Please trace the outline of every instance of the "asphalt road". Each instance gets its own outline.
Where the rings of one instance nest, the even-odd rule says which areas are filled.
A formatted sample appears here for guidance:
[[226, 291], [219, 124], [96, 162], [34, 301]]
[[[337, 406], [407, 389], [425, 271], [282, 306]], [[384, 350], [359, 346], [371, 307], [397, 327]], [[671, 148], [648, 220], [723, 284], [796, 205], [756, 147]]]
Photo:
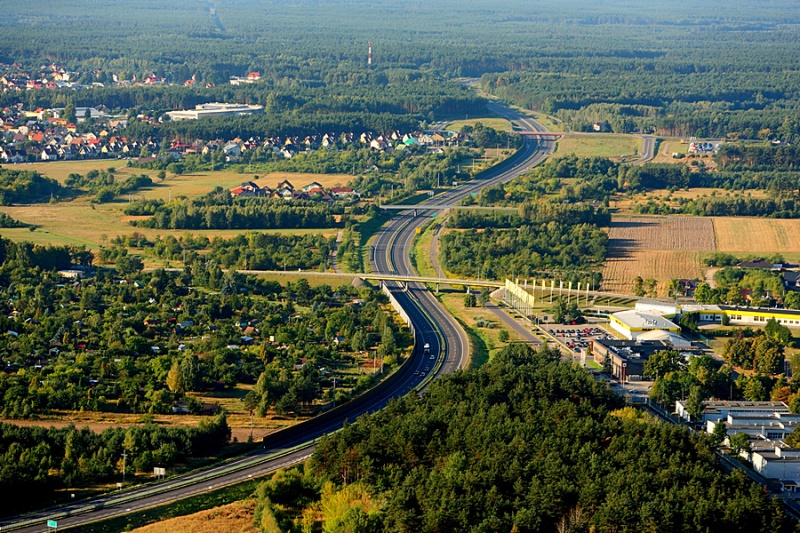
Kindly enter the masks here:
[[[313, 452], [313, 440], [339, 429], [348, 420], [352, 421], [362, 414], [383, 409], [391, 399], [403, 396], [420, 386], [426, 368], [432, 369], [437, 361], [422, 353], [424, 344], [429, 342], [432, 354], [445, 358], [438, 373], [448, 373], [465, 367], [468, 362], [468, 340], [463, 330], [430, 293], [418, 284], [410, 284], [406, 292], [395, 286], [393, 293], [409, 316], [418, 335], [413, 357], [397, 373], [371, 391], [348, 403], [312, 419], [267, 437], [262, 452], [199, 472], [170, 479], [159, 484], [68, 505], [20, 517], [13, 517], [0, 521], [0, 531], [16, 531], [30, 533], [47, 531], [47, 519], [57, 519], [59, 530], [74, 527], [177, 501], [210, 490], [244, 481], [303, 461]], [[453, 203], [485, 187], [509, 181], [544, 160], [554, 150], [555, 142], [526, 139], [524, 147], [506, 161], [478, 175], [476, 179], [437, 198], [436, 202]], [[387, 224], [376, 240], [374, 255], [375, 268], [408, 273], [413, 272], [408, 253], [417, 227], [424, 225], [431, 213], [416, 217], [404, 212]], [[522, 131], [545, 131], [540, 124], [497, 103], [490, 103], [488, 107], [494, 113], [514, 121]], [[277, 458], [273, 455], [299, 446], [303, 448]], [[442, 334], [443, 345], [431, 320], [435, 321]], [[21, 520], [32, 521], [36, 524], [17, 527]]]

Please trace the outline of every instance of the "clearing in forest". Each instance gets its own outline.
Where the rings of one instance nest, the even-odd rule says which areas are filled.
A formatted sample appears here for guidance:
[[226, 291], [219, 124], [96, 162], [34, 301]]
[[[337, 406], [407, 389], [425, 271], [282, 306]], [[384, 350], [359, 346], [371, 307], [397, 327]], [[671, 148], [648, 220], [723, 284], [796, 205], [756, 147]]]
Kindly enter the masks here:
[[666, 284], [673, 278], [703, 278], [704, 270], [701, 261], [703, 254], [717, 250], [713, 221], [709, 218], [693, 217], [621, 217], [613, 219], [609, 235], [609, 253], [603, 273], [603, 290], [617, 293], [632, 294], [636, 276], [658, 280], [659, 295], [666, 295]]

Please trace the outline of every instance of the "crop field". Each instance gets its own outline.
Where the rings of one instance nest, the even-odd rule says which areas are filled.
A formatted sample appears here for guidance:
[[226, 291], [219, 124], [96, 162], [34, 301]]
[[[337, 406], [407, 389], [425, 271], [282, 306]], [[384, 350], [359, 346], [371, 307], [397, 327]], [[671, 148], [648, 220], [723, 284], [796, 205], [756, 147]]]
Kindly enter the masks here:
[[717, 249], [713, 222], [710, 218], [694, 217], [676, 217], [615, 217], [611, 225], [609, 246], [612, 251], [621, 250], [632, 250], [713, 251]]
[[638, 276], [657, 279], [659, 294], [664, 294], [666, 285], [671, 278], [703, 278], [704, 272], [701, 262], [703, 254], [717, 249], [713, 220], [709, 218], [693, 217], [620, 217], [613, 220], [610, 232], [609, 253], [603, 273], [603, 290], [616, 293], [631, 294], [634, 286], [634, 279]]
[[643, 142], [641, 138], [635, 136], [625, 135], [601, 134], [569, 134], [557, 142], [556, 157], [562, 157], [568, 155], [576, 155], [580, 157], [605, 157], [613, 159], [618, 159], [622, 156], [640, 153], [643, 147]]
[[634, 279], [639, 276], [658, 280], [658, 293], [660, 297], [666, 295], [666, 285], [673, 278], [702, 279], [704, 275], [704, 269], [701, 263], [703, 252], [660, 250], [640, 250], [623, 257], [613, 257], [608, 260], [603, 271], [603, 291], [624, 294], [633, 294], [634, 284]]
[[732, 253], [769, 254], [773, 253], [792, 254], [800, 253], [800, 220], [755, 218], [723, 217], [713, 217], [714, 227], [719, 251]]

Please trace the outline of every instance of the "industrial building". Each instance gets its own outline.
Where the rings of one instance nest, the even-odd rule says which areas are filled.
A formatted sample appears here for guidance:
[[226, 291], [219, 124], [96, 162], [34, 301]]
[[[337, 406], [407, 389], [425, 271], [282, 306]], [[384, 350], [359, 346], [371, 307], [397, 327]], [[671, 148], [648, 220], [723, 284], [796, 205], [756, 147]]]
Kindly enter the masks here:
[[644, 312], [637, 310], [629, 310], [612, 314], [609, 318], [610, 322], [610, 327], [628, 339], [635, 339], [642, 334], [650, 331], [661, 330], [677, 334], [680, 333], [680, 327], [676, 324], [665, 318], [657, 314]]
[[218, 117], [224, 117], [246, 115], [263, 114], [263, 105], [231, 104], [214, 102], [210, 103], [196, 105], [195, 109], [189, 110], [170, 111], [166, 114], [174, 121], [189, 120], [195, 120], [203, 118]]
[[602, 365], [607, 356], [610, 362], [613, 378], [624, 382], [630, 380], [641, 380], [645, 363], [653, 353], [671, 349], [670, 345], [661, 341], [645, 341], [606, 339], [593, 339], [591, 343], [591, 353], [595, 362]]

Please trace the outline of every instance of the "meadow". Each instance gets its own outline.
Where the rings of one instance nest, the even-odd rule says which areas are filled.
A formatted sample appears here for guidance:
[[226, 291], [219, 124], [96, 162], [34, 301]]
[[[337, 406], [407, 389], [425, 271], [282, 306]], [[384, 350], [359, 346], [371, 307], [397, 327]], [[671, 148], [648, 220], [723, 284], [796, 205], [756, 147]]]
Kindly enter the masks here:
[[[154, 229], [134, 227], [128, 223], [132, 218], [123, 213], [129, 203], [144, 199], [160, 199], [167, 201], [180, 197], [195, 198], [211, 191], [216, 187], [233, 188], [245, 181], [254, 181], [260, 186], [275, 187], [284, 180], [289, 180], [297, 189], [315, 181], [326, 188], [345, 185], [352, 176], [341, 174], [320, 174], [276, 172], [258, 176], [229, 171], [199, 172], [194, 174], [176, 175], [169, 174], [165, 180], [161, 181], [154, 177], [155, 171], [135, 169], [121, 165], [115, 173], [120, 179], [133, 174], [147, 174], [154, 178], [155, 185], [109, 203], [95, 204], [89, 195], [74, 200], [56, 203], [0, 207], [1, 211], [16, 219], [35, 227], [35, 231], [25, 228], [0, 228], [0, 235], [17, 241], [26, 240], [38, 244], [59, 244], [82, 245], [95, 251], [117, 235], [126, 235], [136, 232], [145, 235], [149, 240], [170, 235], [177, 237], [186, 234], [185, 230]], [[91, 170], [103, 170], [111, 167], [112, 161], [91, 160], [32, 164], [26, 167], [63, 182], [70, 173], [85, 173]], [[304, 228], [291, 230], [264, 230], [271, 233], [312, 234], [336, 235], [337, 229]], [[226, 238], [238, 234], [238, 230], [194, 230], [192, 234]]]
[[622, 157], [641, 153], [643, 142], [641, 138], [629, 135], [599, 134], [583, 134], [569, 133], [557, 143], [556, 157], [563, 157], [569, 155], [575, 155], [579, 157], [603, 157], [619, 161]]

